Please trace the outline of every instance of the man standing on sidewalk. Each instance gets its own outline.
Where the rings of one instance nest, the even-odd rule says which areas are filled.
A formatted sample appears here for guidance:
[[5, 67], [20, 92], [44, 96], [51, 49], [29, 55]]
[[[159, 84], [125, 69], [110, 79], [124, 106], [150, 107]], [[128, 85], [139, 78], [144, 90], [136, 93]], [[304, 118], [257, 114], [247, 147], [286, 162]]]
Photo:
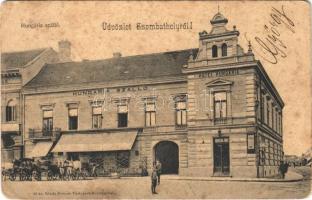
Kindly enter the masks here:
[[162, 167], [162, 166], [159, 160], [157, 160], [156, 163], [156, 168], [158, 180], [158, 186], [160, 183], [160, 178]]
[[157, 173], [156, 168], [154, 165], [153, 170], [151, 175], [151, 179], [152, 185], [151, 183], [152, 194], [158, 194], [156, 192], [157, 178]]

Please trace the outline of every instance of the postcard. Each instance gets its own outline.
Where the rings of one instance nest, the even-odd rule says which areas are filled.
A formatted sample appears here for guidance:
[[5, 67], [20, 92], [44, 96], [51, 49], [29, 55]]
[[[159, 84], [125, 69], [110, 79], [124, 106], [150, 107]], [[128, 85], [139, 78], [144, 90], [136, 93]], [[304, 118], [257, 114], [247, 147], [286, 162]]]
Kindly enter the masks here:
[[311, 167], [312, 163], [311, 126], [311, 11], [309, 2], [303, 1], [6, 1], [1, 4], [1, 160], [2, 192], [5, 197], [11, 199], [235, 199], [281, 199], [308, 198], [311, 191]]

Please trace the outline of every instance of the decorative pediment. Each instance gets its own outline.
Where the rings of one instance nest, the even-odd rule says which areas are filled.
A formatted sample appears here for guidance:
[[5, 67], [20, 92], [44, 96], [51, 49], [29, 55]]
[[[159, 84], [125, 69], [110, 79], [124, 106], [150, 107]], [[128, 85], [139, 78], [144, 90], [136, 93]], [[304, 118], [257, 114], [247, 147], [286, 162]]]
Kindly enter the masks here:
[[215, 80], [214, 80], [205, 84], [207, 85], [205, 86], [210, 87], [223, 86], [228, 85], [232, 85], [233, 83], [234, 82], [222, 79], [217, 79]]

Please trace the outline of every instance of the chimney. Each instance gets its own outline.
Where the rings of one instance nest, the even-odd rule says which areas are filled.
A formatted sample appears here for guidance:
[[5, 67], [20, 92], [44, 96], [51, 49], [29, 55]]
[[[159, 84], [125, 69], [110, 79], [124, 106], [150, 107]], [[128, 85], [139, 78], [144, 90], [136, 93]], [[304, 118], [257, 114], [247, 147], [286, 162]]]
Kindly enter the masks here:
[[71, 61], [71, 43], [67, 40], [62, 40], [58, 42], [59, 52], [59, 58], [61, 62], [66, 62]]
[[113, 54], [113, 58], [119, 58], [123, 55], [119, 52], [114, 52]]

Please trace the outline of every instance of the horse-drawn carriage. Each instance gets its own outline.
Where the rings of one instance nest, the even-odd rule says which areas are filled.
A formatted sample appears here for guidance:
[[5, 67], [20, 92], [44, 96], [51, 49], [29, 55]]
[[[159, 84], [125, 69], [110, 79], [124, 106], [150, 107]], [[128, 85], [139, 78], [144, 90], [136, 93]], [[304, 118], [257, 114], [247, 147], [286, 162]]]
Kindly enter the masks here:
[[14, 181], [18, 178], [21, 181], [30, 181], [34, 179], [39, 181], [42, 180], [42, 177], [44, 174], [47, 178], [47, 180], [51, 180], [55, 179], [59, 177], [59, 168], [50, 161], [48, 160], [40, 160], [34, 161], [34, 159], [26, 158], [22, 158], [24, 159], [15, 160], [11, 163], [5, 163], [2, 168], [2, 174], [3, 180], [7, 180], [5, 179], [9, 178], [9, 180]]
[[89, 170], [85, 168], [82, 168], [80, 160], [74, 161], [69, 161], [67, 160], [63, 161], [59, 161], [55, 163], [50, 159], [42, 157], [38, 159], [22, 158], [24, 159], [15, 160], [11, 163], [3, 163], [2, 168], [2, 176], [4, 181], [8, 179], [12, 181], [18, 180], [23, 181], [29, 181], [34, 180], [41, 181], [45, 176], [47, 181], [56, 180], [74, 180], [85, 179], [89, 174]]
[[2, 175], [4, 180], [6, 180], [7, 177], [12, 181], [16, 180], [17, 176], [21, 181], [30, 180], [31, 180], [32, 176], [32, 173], [34, 169], [34, 167], [32, 163], [33, 161], [33, 159], [23, 158], [24, 159], [15, 160], [11, 163], [7, 163], [3, 166], [2, 171]]

